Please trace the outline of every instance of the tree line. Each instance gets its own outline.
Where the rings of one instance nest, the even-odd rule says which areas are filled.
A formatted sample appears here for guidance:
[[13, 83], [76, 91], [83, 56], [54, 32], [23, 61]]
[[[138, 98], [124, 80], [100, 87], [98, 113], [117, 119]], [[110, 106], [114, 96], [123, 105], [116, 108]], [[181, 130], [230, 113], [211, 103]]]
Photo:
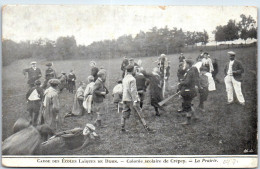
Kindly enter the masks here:
[[[3, 65], [7, 65], [18, 59], [31, 58], [53, 60], [82, 59], [89, 58], [94, 59], [113, 58], [125, 56], [134, 57], [153, 56], [161, 54], [159, 53], [171, 54], [181, 52], [185, 46], [191, 46], [192, 48], [199, 43], [205, 45], [209, 42], [209, 37], [207, 31], [198, 32], [198, 31], [184, 31], [175, 27], [171, 29], [166, 26], [163, 28], [152, 27], [148, 32], [140, 31], [136, 36], [128, 35], [124, 35], [112, 40], [96, 41], [87, 46], [83, 45], [77, 45], [77, 43], [74, 36], [60, 37], [55, 41], [47, 39], [40, 39], [35, 41], [15, 42], [11, 40], [2, 40]], [[247, 17], [245, 15], [241, 15], [241, 20], [238, 24], [234, 20], [230, 20], [225, 26], [217, 26], [214, 32], [216, 41], [228, 41], [240, 38], [245, 40], [248, 38], [256, 38], [256, 29], [257, 31], [256, 23], [251, 16]]]
[[228, 41], [232, 41], [240, 38], [244, 40], [246, 45], [246, 40], [250, 38], [251, 39], [257, 39], [257, 25], [255, 20], [249, 15], [248, 17], [243, 14], [241, 15], [240, 16], [241, 20], [238, 23], [234, 20], [229, 20], [227, 24], [225, 25], [223, 25], [217, 26], [215, 31], [213, 31], [213, 34], [215, 34], [215, 41], [217, 42], [224, 41], [224, 42]]

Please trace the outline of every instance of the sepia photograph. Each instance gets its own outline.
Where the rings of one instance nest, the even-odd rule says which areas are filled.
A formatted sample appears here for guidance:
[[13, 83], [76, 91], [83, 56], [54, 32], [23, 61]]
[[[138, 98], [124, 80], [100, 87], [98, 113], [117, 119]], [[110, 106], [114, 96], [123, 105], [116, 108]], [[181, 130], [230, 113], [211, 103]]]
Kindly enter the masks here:
[[223, 167], [230, 168], [257, 167], [258, 156], [257, 111], [257, 31], [258, 27], [257, 8], [252, 6], [145, 6], [123, 5], [4, 5], [2, 9], [2, 165], [9, 167], [152, 167]]

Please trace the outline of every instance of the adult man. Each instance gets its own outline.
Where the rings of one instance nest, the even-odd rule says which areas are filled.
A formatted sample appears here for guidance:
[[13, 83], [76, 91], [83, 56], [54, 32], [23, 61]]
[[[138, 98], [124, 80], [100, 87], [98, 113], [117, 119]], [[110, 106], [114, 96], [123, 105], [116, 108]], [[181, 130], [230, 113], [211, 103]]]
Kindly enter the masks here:
[[195, 88], [196, 85], [199, 85], [198, 81], [199, 75], [198, 71], [196, 67], [192, 67], [193, 63], [193, 61], [191, 60], [186, 60], [184, 63], [184, 68], [186, 71], [186, 72], [182, 81], [180, 82], [178, 88], [179, 86], [180, 93], [183, 99], [182, 108], [181, 112], [182, 111], [187, 113], [186, 116], [187, 118], [185, 122], [181, 124], [190, 124], [192, 115], [194, 115], [195, 112], [193, 107], [192, 106], [192, 101], [194, 97], [196, 97], [197, 94]]
[[96, 62], [92, 61], [90, 62], [91, 70], [91, 74], [94, 78], [94, 83], [96, 81], [98, 77], [97, 74], [99, 71], [99, 70], [96, 66]]
[[186, 57], [182, 54], [184, 53], [180, 53], [179, 59], [179, 63], [184, 62], [185, 58]]
[[45, 97], [43, 103], [43, 111], [42, 113], [44, 124], [48, 125], [53, 131], [55, 131], [57, 127], [59, 118], [58, 117], [60, 106], [58, 94], [59, 93], [59, 89], [58, 84], [59, 86], [60, 82], [58, 79], [50, 79], [49, 81], [50, 87], [47, 89], [46, 90], [44, 94]]
[[30, 88], [34, 86], [35, 81], [41, 78], [42, 74], [40, 69], [36, 67], [36, 62], [34, 61], [32, 62], [31, 63], [31, 68], [28, 68], [23, 70], [23, 73], [25, 76], [27, 72], [28, 75], [28, 79], [27, 84], [28, 84]]
[[128, 65], [126, 68], [127, 73], [126, 74], [123, 80], [123, 99], [122, 97], [123, 105], [123, 109], [121, 119], [121, 131], [123, 132], [127, 131], [125, 129], [125, 122], [130, 116], [130, 112], [137, 113], [144, 127], [147, 131], [152, 131], [147, 125], [143, 117], [142, 112], [140, 106], [137, 90], [136, 83], [136, 79], [133, 77], [134, 67], [133, 65]]
[[31, 119], [31, 123], [34, 127], [35, 126], [37, 125], [37, 121], [41, 105], [41, 103], [43, 99], [43, 90], [40, 86], [41, 84], [42, 83], [38, 80], [35, 81], [35, 86], [29, 89], [29, 90], [26, 95], [27, 105], [27, 109], [30, 115]]
[[52, 63], [47, 63], [46, 66], [48, 67], [45, 72], [45, 80], [43, 86], [43, 88], [47, 88], [48, 85], [48, 81], [51, 79], [56, 78], [56, 73], [54, 69], [52, 67]]
[[104, 125], [102, 126], [101, 123], [102, 118], [101, 117], [104, 112], [104, 104], [103, 102], [106, 94], [107, 95], [109, 93], [106, 87], [105, 86], [106, 76], [105, 71], [99, 71], [97, 74], [98, 77], [93, 87], [93, 104], [94, 112], [98, 113], [97, 114], [96, 125], [99, 127], [105, 127]]
[[241, 86], [242, 77], [242, 73], [244, 73], [244, 70], [242, 65], [240, 61], [235, 60], [235, 52], [231, 51], [229, 53], [228, 51], [230, 61], [227, 63], [224, 70], [225, 76], [224, 80], [225, 82], [227, 94], [228, 103], [226, 104], [232, 104], [233, 102], [233, 87], [234, 89], [238, 100], [241, 105], [245, 105], [245, 101], [242, 93]]

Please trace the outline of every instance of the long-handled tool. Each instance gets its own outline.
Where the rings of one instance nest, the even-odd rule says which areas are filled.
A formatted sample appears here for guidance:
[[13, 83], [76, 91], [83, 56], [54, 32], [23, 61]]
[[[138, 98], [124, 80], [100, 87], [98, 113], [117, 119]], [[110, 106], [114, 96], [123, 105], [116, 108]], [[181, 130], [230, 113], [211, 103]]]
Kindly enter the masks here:
[[180, 91], [172, 95], [160, 102], [158, 103], [161, 107], [163, 105], [174, 97], [180, 94]]

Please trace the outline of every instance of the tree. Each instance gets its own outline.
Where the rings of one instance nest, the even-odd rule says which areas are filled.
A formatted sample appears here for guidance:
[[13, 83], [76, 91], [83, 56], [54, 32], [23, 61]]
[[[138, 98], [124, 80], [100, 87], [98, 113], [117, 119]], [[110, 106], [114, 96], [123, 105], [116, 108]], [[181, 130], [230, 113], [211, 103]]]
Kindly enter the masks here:
[[69, 37], [69, 36], [65, 37], [59, 37], [56, 42], [56, 45], [57, 53], [61, 58], [65, 60], [66, 59], [70, 59], [74, 57], [75, 55], [76, 57], [77, 47], [76, 41], [74, 36]]
[[225, 41], [231, 41], [235, 40], [239, 38], [239, 34], [238, 33], [239, 29], [238, 25], [237, 25], [235, 20], [229, 20], [229, 21], [223, 28], [224, 33], [225, 37]]
[[249, 15], [248, 17], [243, 14], [241, 15], [240, 16], [241, 20], [238, 24], [240, 34], [240, 38], [244, 40], [246, 45], [246, 40], [249, 38], [254, 38], [256, 39], [257, 38], [256, 34], [257, 36], [256, 21], [252, 18], [253, 17]]

